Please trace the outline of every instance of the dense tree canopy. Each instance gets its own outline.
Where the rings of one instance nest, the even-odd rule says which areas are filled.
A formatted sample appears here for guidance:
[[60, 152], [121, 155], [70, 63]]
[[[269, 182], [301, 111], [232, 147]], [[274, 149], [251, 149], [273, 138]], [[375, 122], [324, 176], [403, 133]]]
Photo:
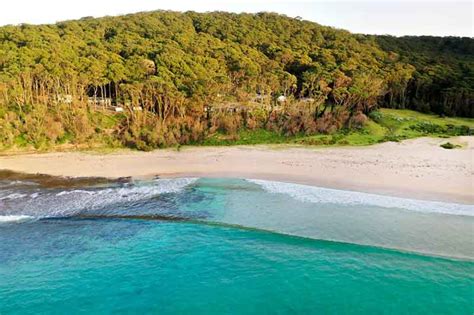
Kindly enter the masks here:
[[389, 93], [389, 97], [381, 105], [400, 108], [409, 108], [427, 112], [431, 111], [440, 114], [474, 117], [474, 39], [470, 38], [442, 37], [431, 37], [427, 36], [417, 37], [404, 37], [398, 38], [387, 36], [378, 36], [374, 38], [383, 50], [397, 53], [401, 61], [414, 67], [414, 71], [404, 78], [405, 92], [394, 97]]
[[[81, 140], [100, 134], [136, 147], [157, 146], [198, 141], [214, 130], [230, 131], [240, 128], [266, 128], [289, 134], [327, 132], [346, 126], [357, 117], [366, 114], [377, 106], [408, 108], [448, 115], [474, 116], [473, 38], [457, 38], [364, 36], [272, 13], [238, 14], [218, 12], [208, 13], [158, 11], [114, 17], [88, 18], [49, 25], [33, 25], [5, 26], [0, 28], [0, 115], [2, 144], [11, 144], [20, 138], [27, 142]], [[104, 109], [108, 98], [114, 105], [126, 109], [119, 115], [96, 116], [98, 99], [103, 100]], [[238, 113], [234, 106], [232, 112], [209, 112], [210, 106], [230, 103], [245, 104], [249, 109]], [[283, 108], [276, 108], [276, 98], [282, 95], [286, 97]]]

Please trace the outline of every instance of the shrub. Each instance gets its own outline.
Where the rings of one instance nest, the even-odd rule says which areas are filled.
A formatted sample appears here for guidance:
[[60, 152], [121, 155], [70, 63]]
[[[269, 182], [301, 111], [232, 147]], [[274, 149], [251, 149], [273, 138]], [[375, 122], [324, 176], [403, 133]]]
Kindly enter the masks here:
[[401, 142], [399, 141], [407, 139], [407, 136], [401, 135], [390, 134], [385, 136], [378, 142], [388, 142], [386, 141], [395, 142]]
[[453, 144], [449, 142], [447, 142], [442, 144], [439, 146], [445, 149], [452, 149], [459, 148], [462, 146], [454, 144]]
[[429, 122], [419, 122], [419, 123], [412, 125], [409, 127], [411, 130], [420, 132], [424, 134], [443, 133], [447, 130], [447, 129], [440, 125]]
[[369, 114], [369, 118], [376, 122], [380, 122], [382, 120], [383, 116], [381, 112], [377, 111], [374, 111]]
[[46, 136], [51, 142], [55, 143], [56, 141], [64, 136], [64, 129], [60, 121], [54, 120], [52, 117], [48, 116], [45, 119], [45, 128], [44, 132]]
[[361, 112], [358, 112], [352, 116], [349, 120], [349, 128], [352, 128], [359, 129], [363, 128], [366, 123], [368, 119], [366, 115]]

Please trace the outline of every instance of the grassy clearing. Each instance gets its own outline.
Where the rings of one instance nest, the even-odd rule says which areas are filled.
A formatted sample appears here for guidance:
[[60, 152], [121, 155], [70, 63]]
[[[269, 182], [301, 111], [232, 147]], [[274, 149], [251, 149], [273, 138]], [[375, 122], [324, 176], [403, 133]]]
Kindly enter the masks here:
[[387, 129], [387, 136], [402, 139], [406, 139], [424, 136], [443, 137], [467, 135], [472, 134], [474, 130], [474, 119], [462, 118], [445, 118], [434, 115], [424, 114], [409, 110], [382, 109], [371, 114], [371, 118], [377, 123]]
[[287, 137], [274, 132], [263, 130], [249, 131], [247, 130], [239, 132], [238, 137], [231, 137], [218, 133], [213, 135], [204, 141], [203, 145], [216, 146], [266, 144], [281, 144], [279, 143], [310, 145], [325, 146], [341, 146], [346, 145], [357, 146], [361, 146], [390, 141], [397, 141], [425, 136], [445, 138], [448, 137], [474, 134], [474, 119], [464, 118], [440, 117], [435, 115], [425, 114], [409, 110], [381, 109], [370, 114], [370, 119], [363, 128], [356, 130], [342, 130], [334, 134], [327, 135], [323, 134], [310, 136], [297, 136]]

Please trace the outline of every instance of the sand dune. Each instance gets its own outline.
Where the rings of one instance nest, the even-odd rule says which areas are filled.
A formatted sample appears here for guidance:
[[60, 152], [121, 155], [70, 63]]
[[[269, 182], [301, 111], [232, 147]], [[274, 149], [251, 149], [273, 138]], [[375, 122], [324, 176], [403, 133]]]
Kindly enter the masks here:
[[466, 203], [474, 203], [473, 178], [474, 137], [460, 137], [449, 141], [462, 142], [466, 146], [462, 149], [446, 150], [438, 146], [447, 139], [422, 138], [396, 143], [387, 143], [366, 147], [319, 148], [276, 146], [194, 147], [187, 147], [179, 151], [173, 150], [159, 150], [151, 152], [140, 152], [123, 150], [108, 154], [73, 152], [18, 155], [0, 157], [0, 168], [24, 172], [78, 177], [83, 176], [122, 177], [128, 176], [137, 177], [157, 176], [168, 177], [179, 176], [236, 177], [275, 180], [335, 188], [369, 192], [422, 199], [439, 200]]

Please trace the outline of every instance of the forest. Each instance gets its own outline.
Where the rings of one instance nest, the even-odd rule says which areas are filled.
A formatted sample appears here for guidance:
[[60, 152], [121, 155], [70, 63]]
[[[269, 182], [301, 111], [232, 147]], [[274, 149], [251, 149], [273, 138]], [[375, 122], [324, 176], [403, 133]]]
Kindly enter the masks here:
[[474, 39], [453, 37], [400, 37], [363, 35], [273, 13], [241, 14], [218, 12], [209, 13], [156, 11], [113, 17], [85, 18], [48, 25], [13, 25], [0, 27], [0, 149], [32, 145], [37, 148], [66, 144], [97, 144], [105, 146], [123, 146], [144, 150], [186, 144], [199, 144], [218, 134], [230, 141], [238, 140], [239, 132], [268, 131], [283, 136], [329, 134], [361, 127], [366, 124], [372, 111], [380, 107], [408, 109], [445, 116], [474, 117]]

